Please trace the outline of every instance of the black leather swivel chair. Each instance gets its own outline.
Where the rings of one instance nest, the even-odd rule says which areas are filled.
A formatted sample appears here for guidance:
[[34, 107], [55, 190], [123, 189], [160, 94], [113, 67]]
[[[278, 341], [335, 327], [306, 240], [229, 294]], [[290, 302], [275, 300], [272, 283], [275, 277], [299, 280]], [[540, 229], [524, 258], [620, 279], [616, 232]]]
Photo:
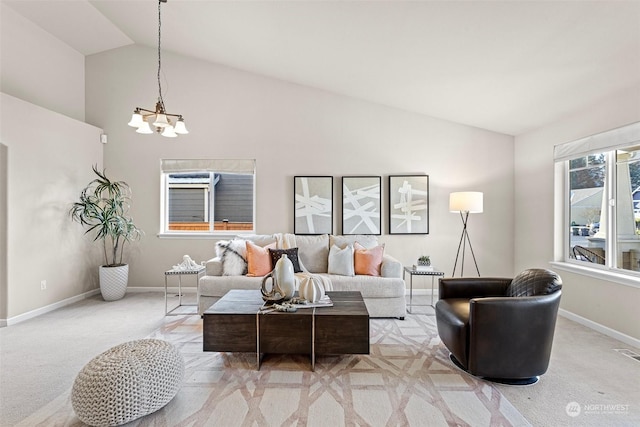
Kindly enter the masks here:
[[505, 278], [442, 278], [439, 283], [439, 300], [436, 305], [436, 319], [439, 336], [450, 352], [450, 358], [459, 367], [473, 375], [497, 382], [512, 384], [532, 384], [547, 370], [549, 362], [562, 285], [561, 278], [553, 271], [542, 269], [528, 269], [511, 279]]

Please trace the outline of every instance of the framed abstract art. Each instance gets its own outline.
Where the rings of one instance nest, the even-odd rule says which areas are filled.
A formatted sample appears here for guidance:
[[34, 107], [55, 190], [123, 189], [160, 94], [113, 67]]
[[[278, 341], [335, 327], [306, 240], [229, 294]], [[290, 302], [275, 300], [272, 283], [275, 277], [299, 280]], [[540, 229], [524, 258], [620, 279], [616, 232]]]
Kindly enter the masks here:
[[342, 235], [358, 234], [381, 235], [381, 176], [346, 176], [342, 178]]
[[294, 234], [331, 234], [333, 230], [333, 177], [329, 176], [294, 176]]
[[398, 175], [389, 177], [389, 234], [429, 234], [429, 179], [428, 175]]

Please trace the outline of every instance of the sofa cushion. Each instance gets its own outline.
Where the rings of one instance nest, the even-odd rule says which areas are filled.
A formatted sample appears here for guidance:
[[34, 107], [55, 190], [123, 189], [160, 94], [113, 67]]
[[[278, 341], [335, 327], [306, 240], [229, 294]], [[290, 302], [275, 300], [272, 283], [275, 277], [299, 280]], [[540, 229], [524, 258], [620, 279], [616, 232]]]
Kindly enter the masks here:
[[386, 253], [383, 255], [383, 259], [381, 267], [381, 277], [386, 277], [403, 278], [403, 267], [402, 263], [393, 257]]
[[[405, 282], [400, 278], [388, 278], [369, 276], [355, 276], [351, 277], [338, 275], [321, 274], [331, 280], [332, 291], [360, 291], [364, 298], [404, 298], [405, 294]], [[260, 289], [262, 277], [234, 276], [223, 277], [219, 276], [205, 276], [200, 279], [198, 287], [198, 294], [205, 296], [223, 297], [229, 290], [236, 289]]]
[[352, 277], [339, 275], [325, 275], [331, 280], [332, 286], [334, 291], [360, 291], [363, 298], [405, 298], [405, 282], [400, 278], [387, 278], [372, 276], [357, 275]]
[[517, 297], [528, 296], [545, 295], [550, 294], [562, 288], [562, 280], [555, 272], [545, 269], [528, 269], [518, 274], [511, 282], [505, 292], [507, 296]]
[[302, 264], [306, 270], [312, 273], [326, 273], [328, 269], [329, 241], [329, 234], [324, 234], [320, 235], [295, 235], [295, 244], [298, 248], [298, 256]]
[[356, 241], [366, 248], [372, 248], [378, 245], [378, 241], [376, 235], [342, 235], [344, 236], [331, 235], [329, 241], [329, 247], [335, 245], [339, 247], [339, 248], [343, 248], [348, 245], [354, 245]]
[[199, 280], [198, 287], [198, 294], [202, 296], [213, 297], [219, 298], [225, 295], [229, 291], [235, 289], [260, 289], [263, 278], [261, 277], [237, 276], [229, 276], [225, 277], [219, 276], [204, 276]]
[[277, 240], [276, 236], [272, 234], [266, 235], [253, 234], [251, 235], [240, 235], [235, 238], [239, 238], [252, 241], [253, 243], [261, 247], [264, 247], [270, 244], [276, 244]]
[[271, 256], [268, 249], [275, 249], [275, 243], [271, 243], [265, 247], [261, 247], [250, 241], [246, 241], [246, 251], [248, 276], [250, 277], [263, 276], [269, 273], [272, 269]]
[[218, 241], [216, 244], [216, 252], [222, 263], [223, 271], [223, 275], [228, 276], [244, 275], [247, 271], [246, 252], [246, 240], [236, 238], [230, 241]]
[[298, 258], [298, 248], [280, 249], [274, 249], [268, 248], [271, 258], [271, 266], [273, 270], [276, 264], [283, 254], [286, 254], [289, 259], [293, 265], [294, 272], [297, 273], [302, 272]]
[[222, 262], [220, 258], [218, 256], [207, 261], [205, 265], [206, 266], [205, 275], [210, 276], [222, 276], [223, 274]]
[[354, 250], [353, 246], [349, 245], [342, 249], [335, 245], [334, 245], [329, 249], [328, 264], [328, 273], [333, 274], [347, 276], [355, 276], [354, 263]]
[[380, 276], [381, 265], [384, 253], [384, 245], [376, 246], [369, 249], [366, 248], [358, 242], [355, 242], [354, 247], [354, 266], [355, 274], [361, 275]]

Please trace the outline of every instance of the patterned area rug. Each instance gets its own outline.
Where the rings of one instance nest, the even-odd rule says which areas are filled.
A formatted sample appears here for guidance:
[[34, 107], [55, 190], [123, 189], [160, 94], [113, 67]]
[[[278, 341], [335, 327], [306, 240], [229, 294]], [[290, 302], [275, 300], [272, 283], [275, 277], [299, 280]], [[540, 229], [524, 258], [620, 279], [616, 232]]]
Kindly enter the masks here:
[[[132, 426], [411, 426], [524, 426], [530, 425], [492, 384], [475, 378], [457, 369], [448, 359], [448, 353], [437, 336], [434, 315], [407, 315], [406, 320], [371, 319], [371, 355], [365, 356], [317, 357], [315, 371], [311, 372], [309, 356], [267, 355], [263, 358], [261, 369], [256, 371], [256, 354], [202, 352], [202, 320], [195, 315], [167, 319], [167, 324], [149, 337], [167, 340], [179, 348], [184, 357], [186, 367], [185, 382], [177, 396], [162, 410], [128, 424]], [[82, 426], [71, 408], [68, 392], [19, 424], [25, 426]]]

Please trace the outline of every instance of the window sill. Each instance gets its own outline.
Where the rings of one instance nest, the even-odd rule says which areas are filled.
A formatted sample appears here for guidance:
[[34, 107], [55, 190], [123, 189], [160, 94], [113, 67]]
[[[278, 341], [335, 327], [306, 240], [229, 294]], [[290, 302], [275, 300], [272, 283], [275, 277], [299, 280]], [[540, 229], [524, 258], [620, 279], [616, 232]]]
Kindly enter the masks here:
[[593, 278], [613, 282], [622, 285], [636, 288], [640, 288], [640, 273], [636, 272], [623, 273], [619, 270], [613, 270], [605, 268], [596, 268], [578, 265], [567, 262], [554, 262], [549, 263], [556, 269]]
[[158, 233], [156, 237], [163, 239], [211, 239], [232, 238], [244, 234], [253, 234], [251, 233], [240, 233], [236, 231], [235, 232], [231, 230], [227, 232], [205, 233], [182, 233], [178, 232], [172, 233]]

